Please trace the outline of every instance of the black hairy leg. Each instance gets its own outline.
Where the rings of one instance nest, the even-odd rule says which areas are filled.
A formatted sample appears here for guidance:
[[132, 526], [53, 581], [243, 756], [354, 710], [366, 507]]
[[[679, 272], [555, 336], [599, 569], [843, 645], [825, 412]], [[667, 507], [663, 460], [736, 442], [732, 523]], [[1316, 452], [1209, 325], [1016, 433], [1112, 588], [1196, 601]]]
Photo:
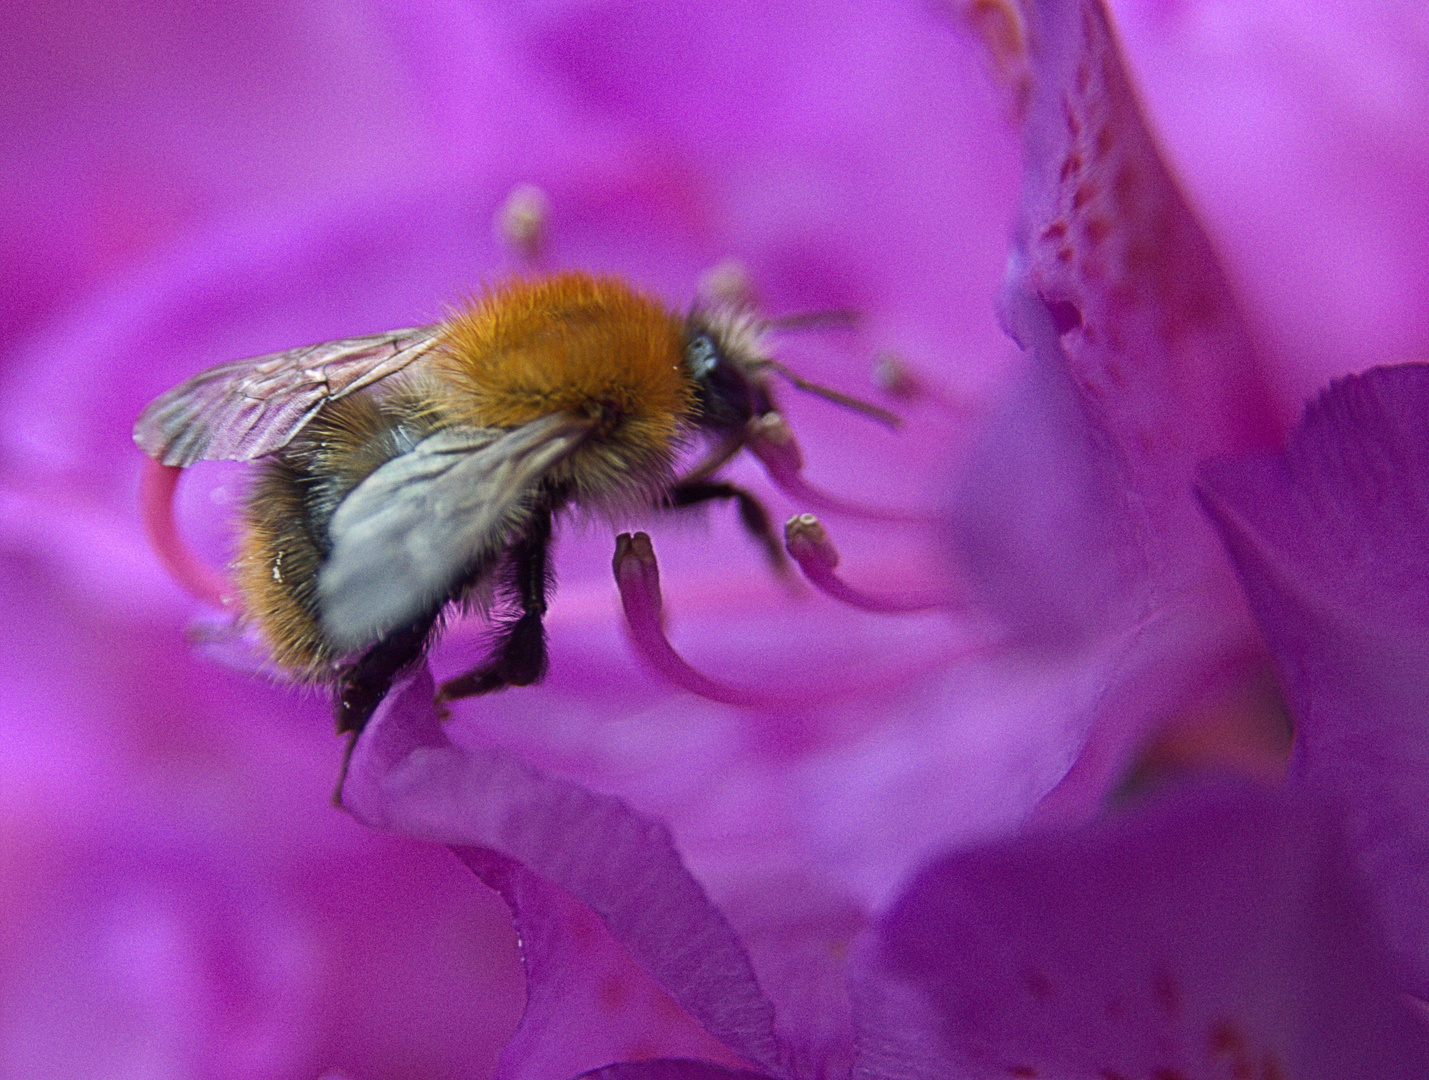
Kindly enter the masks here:
[[547, 608], [547, 594], [551, 585], [548, 554], [552, 530], [552, 510], [542, 508], [533, 516], [524, 534], [509, 547], [506, 561], [509, 574], [506, 588], [519, 606], [521, 615], [501, 625], [487, 660], [481, 665], [462, 675], [442, 683], [435, 697], [439, 710], [445, 702], [492, 692], [511, 686], [526, 686], [539, 682], [545, 675], [548, 661], [545, 633], [542, 620]]
[[677, 482], [666, 495], [662, 505], [674, 509], [688, 507], [715, 500], [737, 500], [741, 523], [750, 536], [763, 547], [770, 562], [778, 574], [787, 573], [787, 559], [783, 543], [774, 533], [767, 510], [754, 495], [745, 490], [727, 482], [696, 479]]
[[338, 733], [360, 732], [386, 695], [394, 679], [422, 656], [441, 610], [439, 606], [406, 627], [389, 633], [368, 649], [362, 657], [342, 673], [334, 702], [335, 717]]

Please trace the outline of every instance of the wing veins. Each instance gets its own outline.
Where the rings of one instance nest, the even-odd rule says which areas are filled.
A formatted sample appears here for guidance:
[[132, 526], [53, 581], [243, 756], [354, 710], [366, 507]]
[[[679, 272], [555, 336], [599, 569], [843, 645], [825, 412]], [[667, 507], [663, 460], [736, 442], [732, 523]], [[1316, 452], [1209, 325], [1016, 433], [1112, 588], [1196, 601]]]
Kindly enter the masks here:
[[214, 366], [152, 401], [135, 424], [134, 440], [149, 454], [167, 465], [187, 465], [202, 459], [250, 460], [282, 448], [329, 403], [361, 390], [401, 370], [428, 353], [437, 340], [437, 326], [426, 326], [316, 344]]

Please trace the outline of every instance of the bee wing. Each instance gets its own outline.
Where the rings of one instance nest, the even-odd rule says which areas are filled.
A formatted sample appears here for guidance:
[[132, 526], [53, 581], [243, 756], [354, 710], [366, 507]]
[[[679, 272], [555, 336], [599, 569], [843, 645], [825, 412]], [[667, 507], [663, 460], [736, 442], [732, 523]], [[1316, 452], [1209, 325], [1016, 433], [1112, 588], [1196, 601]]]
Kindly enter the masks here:
[[329, 524], [330, 555], [318, 577], [318, 602], [324, 632], [338, 648], [353, 650], [409, 623], [449, 597], [475, 565], [497, 554], [530, 513], [539, 481], [584, 440], [591, 423], [563, 414], [554, 414], [513, 429], [449, 428], [427, 438], [411, 451], [385, 463], [364, 480], [340, 503]]
[[135, 423], [134, 440], [146, 453], [168, 466], [187, 466], [199, 460], [251, 460], [282, 448], [329, 402], [370, 385], [402, 369], [431, 350], [436, 340], [439, 324], [317, 344], [218, 365], [199, 374], [150, 402]]

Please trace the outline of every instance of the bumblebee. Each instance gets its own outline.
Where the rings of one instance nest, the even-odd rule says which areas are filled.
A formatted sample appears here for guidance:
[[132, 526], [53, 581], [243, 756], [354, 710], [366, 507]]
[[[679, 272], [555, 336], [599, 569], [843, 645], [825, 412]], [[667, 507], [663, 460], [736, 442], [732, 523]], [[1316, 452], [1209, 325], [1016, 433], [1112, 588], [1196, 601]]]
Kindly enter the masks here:
[[[136, 421], [134, 440], [165, 466], [186, 466], [200, 460], [264, 460], [247, 499], [234, 575], [244, 617], [259, 631], [276, 663], [305, 681], [332, 683], [338, 731], [360, 731], [399, 673], [421, 658], [449, 610], [485, 605], [494, 595], [507, 606], [484, 663], [439, 687], [437, 703], [540, 681], [548, 665], [543, 620], [552, 586], [548, 554], [555, 517], [574, 507], [613, 517], [721, 500], [735, 500], [744, 524], [777, 563], [784, 553], [755, 497], [714, 475], [746, 443], [751, 422], [772, 412], [770, 373], [869, 413], [882, 411], [796, 378], [764, 353], [760, 323], [742, 312], [697, 309], [683, 318], [618, 279], [571, 272], [497, 287], [434, 325], [315, 345], [214, 366], [153, 401]], [[699, 437], [709, 444], [704, 458], [683, 476], [675, 472], [680, 453]]]

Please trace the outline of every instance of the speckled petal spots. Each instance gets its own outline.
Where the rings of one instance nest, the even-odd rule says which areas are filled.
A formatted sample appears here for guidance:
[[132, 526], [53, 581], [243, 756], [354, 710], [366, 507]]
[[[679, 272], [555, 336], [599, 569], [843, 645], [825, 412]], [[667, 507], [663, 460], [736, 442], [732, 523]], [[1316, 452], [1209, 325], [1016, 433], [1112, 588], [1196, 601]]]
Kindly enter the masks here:
[[[458, 847], [467, 863], [497, 875], [515, 866], [511, 896], [542, 883], [522, 877], [527, 872], [569, 894], [571, 901], [536, 888], [539, 904], [554, 920], [574, 902], [596, 915], [614, 941], [700, 1025], [742, 1059], [778, 1077], [780, 1056], [773, 1030], [773, 1009], [758, 987], [742, 944], [682, 864], [665, 827], [634, 812], [623, 801], [543, 776], [496, 748], [458, 748], [447, 739], [432, 710], [433, 680], [425, 666], [395, 686], [355, 745], [341, 794], [343, 805], [363, 823]], [[555, 923], [540, 924], [539, 918], [528, 931], [557, 934]]]
[[[1111, 32], [1097, 0], [1048, 0], [1031, 11], [1030, 35], [1034, 91], [1024, 128], [1025, 164], [1022, 210], [1000, 313], [1010, 334], [1045, 367], [1060, 368], [1073, 408], [1060, 425], [1076, 427], [1051, 450], [1071, 460], [1079, 475], [1101, 474], [1082, 512], [1116, 520], [1160, 592], [1194, 585], [1221, 556], [1197, 515], [1191, 491], [1195, 468], [1209, 456], [1270, 445], [1278, 433], [1260, 369], [1236, 304], [1211, 248], [1160, 161], [1123, 72]], [[1014, 554], [1030, 543], [1041, 547], [1036, 559], [1066, 577], [1071, 597], [1084, 596], [1089, 550], [1077, 543], [1085, 529], [1068, 529], [1069, 547], [1059, 551], [1061, 537], [1037, 532], [1043, 518], [1003, 512], [1000, 520], [978, 522], [979, 537], [1001, 522], [1007, 535], [1001, 543]], [[1030, 426], [1008, 423], [974, 456], [973, 487], [983, 472], [1007, 480], [1010, 467], [1029, 455], [1015, 443], [1042, 435], [1035, 412]], [[1040, 486], [1067, 487], [1066, 468], [1043, 470], [1033, 461], [1014, 476], [1036, 507]], [[1115, 585], [1099, 570], [1090, 576], [1104, 592]], [[1045, 386], [1032, 388], [1040, 401], [1049, 395]]]
[[[1033, 34], [1034, 100], [1026, 123], [1023, 201], [1009, 287], [1043, 300], [1061, 335], [1069, 369], [1089, 419], [1116, 453], [1151, 522], [1183, 511], [1196, 455], [1268, 444], [1278, 434], [1268, 391], [1237, 305], [1209, 243], [1159, 158], [1140, 113], [1099, 0], [1051, 0], [1037, 5]], [[1018, 311], [1006, 311], [1013, 337], [1020, 337]]]
[[919, 875], [855, 959], [853, 977], [863, 1056], [853, 1075], [859, 1080], [952, 1076], [991, 1080], [1237, 1077], [1326, 1080], [1355, 1076], [1406, 1079], [1422, 1076], [1429, 1059], [1429, 1032], [1389, 983], [1383, 950], [1355, 884], [1337, 816], [1319, 803], [1245, 785], [1188, 789], [1078, 832], [1037, 837], [946, 856]]
[[1429, 365], [1379, 369], [1337, 382], [1311, 406], [1285, 454], [1215, 464], [1204, 472], [1202, 495], [1230, 550], [1276, 660], [1298, 730], [1290, 775], [1295, 781], [1332, 788], [1349, 812], [1353, 845], [1370, 883], [1413, 994], [1429, 998], [1429, 819], [1429, 451]]
[[1191, 705], [1199, 687], [1254, 644], [1254, 631], [1222, 549], [1197, 508], [1192, 489], [1197, 467], [1208, 458], [1271, 446], [1281, 433], [1248, 332], [1213, 251], [1160, 160], [1123, 70], [1113, 35], [1098, 0], [1047, 0], [1023, 6], [1032, 88], [1025, 119], [1022, 208], [999, 311], [1005, 327], [1027, 354], [1024, 372], [968, 454], [949, 512], [949, 539], [974, 601], [1006, 625], [1015, 641], [1043, 654], [1107, 648], [1113, 639], [1134, 641], [1088, 718], [1088, 748], [1053, 797], [1057, 812], [1097, 805], [1150, 725]]

